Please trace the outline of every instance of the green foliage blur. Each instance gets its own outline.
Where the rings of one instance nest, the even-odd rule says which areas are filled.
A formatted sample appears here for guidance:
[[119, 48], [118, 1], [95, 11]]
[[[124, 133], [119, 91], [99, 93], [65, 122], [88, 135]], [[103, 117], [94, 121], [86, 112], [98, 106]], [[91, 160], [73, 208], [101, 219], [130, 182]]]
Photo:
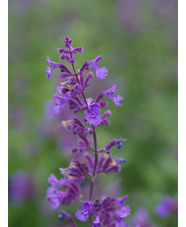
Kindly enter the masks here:
[[[9, 227], [57, 227], [65, 224], [58, 220], [56, 209], [52, 211], [46, 197], [46, 190], [49, 185], [47, 179], [52, 172], [59, 178], [59, 167], [65, 167], [69, 165], [68, 150], [63, 150], [59, 144], [59, 138], [65, 135], [46, 136], [45, 127], [61, 127], [59, 120], [49, 122], [44, 118], [46, 101], [51, 100], [55, 89], [56, 82], [55, 77], [46, 81], [46, 55], [54, 61], [59, 61], [59, 55], [56, 48], [63, 48], [65, 36], [69, 36], [73, 41], [74, 46], [83, 46], [85, 51], [81, 54], [77, 54], [76, 67], [80, 67], [83, 62], [93, 59], [99, 55], [103, 55], [100, 65], [108, 67], [109, 75], [104, 81], [94, 81], [109, 88], [111, 84], [116, 83], [119, 87], [118, 91], [124, 98], [122, 107], [117, 107], [110, 101], [108, 107], [112, 110], [111, 123], [109, 127], [103, 126], [98, 129], [99, 147], [102, 147], [113, 138], [127, 138], [128, 142], [123, 144], [122, 150], [113, 149], [113, 154], [126, 159], [127, 163], [123, 165], [120, 173], [106, 176], [100, 179], [105, 184], [103, 190], [114, 185], [120, 189], [115, 189], [119, 196], [129, 194], [128, 203], [131, 207], [131, 218], [139, 206], [145, 206], [148, 210], [152, 221], [158, 226], [164, 226], [168, 219], [157, 218], [154, 209], [164, 195], [173, 196], [177, 195], [177, 161], [175, 155], [177, 147], [177, 1], [139, 0], [134, 2], [133, 9], [128, 0], [78, 0], [74, 1], [64, 0], [51, 1], [47, 0], [9, 0], [9, 179], [17, 171], [23, 171], [30, 174], [34, 182], [34, 195], [19, 204], [9, 198]], [[81, 204], [75, 206], [62, 208], [74, 215], [75, 209]], [[178, 226], [176, 217], [170, 227]], [[88, 223], [78, 223], [78, 226], [88, 226]], [[130, 217], [126, 220], [130, 222]]]

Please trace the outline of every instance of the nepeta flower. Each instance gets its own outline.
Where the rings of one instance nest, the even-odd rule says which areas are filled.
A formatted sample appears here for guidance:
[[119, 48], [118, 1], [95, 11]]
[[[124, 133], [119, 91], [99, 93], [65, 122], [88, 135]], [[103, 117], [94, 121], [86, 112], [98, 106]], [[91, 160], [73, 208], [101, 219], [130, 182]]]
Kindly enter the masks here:
[[87, 122], [89, 125], [93, 125], [96, 126], [100, 124], [102, 120], [100, 113], [100, 104], [96, 103], [95, 103], [91, 105], [90, 105], [87, 110], [85, 114], [85, 118]]
[[[76, 181], [71, 180], [67, 178], [62, 178], [59, 180], [54, 176], [56, 175], [51, 174], [51, 175], [48, 179], [48, 181], [51, 185], [52, 186], [47, 189], [47, 198], [53, 210], [54, 209], [58, 208], [58, 207], [60, 203], [62, 204], [69, 205], [73, 200], [77, 200], [80, 194], [80, 190], [78, 182]], [[59, 190], [59, 188], [63, 188], [63, 191]], [[65, 190], [66, 188], [66, 192]]]
[[72, 180], [72, 179], [74, 180], [78, 180], [79, 178], [80, 182], [83, 182], [84, 180], [84, 176], [89, 174], [89, 170], [87, 165], [85, 164], [87, 163], [81, 163], [78, 161], [72, 160], [68, 168], [60, 168], [60, 173], [64, 175], [66, 177]]
[[119, 102], [123, 100], [123, 98], [119, 93], [118, 95], [114, 97], [114, 93], [117, 88], [116, 84], [114, 84], [112, 88], [104, 92], [103, 92], [100, 94], [99, 95], [96, 99], [96, 100], [94, 101], [98, 103], [101, 99], [105, 97], [105, 96], [109, 98], [114, 102], [116, 106], [121, 106], [123, 105]]
[[60, 64], [55, 62], [52, 62], [49, 57], [47, 57], [47, 61], [46, 61], [51, 67], [51, 68], [47, 66], [46, 68], [47, 78], [48, 79], [50, 79], [54, 70], [60, 66]]
[[76, 218], [79, 219], [79, 220], [84, 222], [85, 221], [88, 219], [88, 211], [86, 210], [82, 210], [80, 209], [76, 211]]
[[94, 220], [92, 222], [92, 226], [116, 226], [123, 223], [123, 224], [126, 223], [122, 221], [124, 218], [130, 215], [130, 209], [128, 205], [118, 207], [115, 198], [106, 197], [101, 201], [98, 199], [93, 202], [89, 202], [89, 201], [83, 203], [82, 206], [83, 209], [80, 209], [76, 211], [76, 218], [82, 221], [88, 220], [88, 216], [94, 216]]
[[108, 72], [107, 68], [103, 66], [104, 67], [99, 68], [96, 70], [96, 74], [97, 78], [101, 80], [105, 79], [105, 77], [106, 77]]
[[82, 137], [79, 139], [78, 138], [78, 143], [77, 147], [71, 149], [73, 150], [70, 150], [74, 153], [79, 152], [79, 153], [89, 150], [93, 150], [93, 148], [91, 146], [92, 142], [92, 138], [88, 138]]
[[104, 67], [99, 68], [98, 63], [96, 63], [102, 59], [102, 56], [98, 56], [97, 58], [93, 60], [88, 62], [88, 64], [92, 66], [92, 68], [96, 71], [96, 75], [98, 79], [102, 80], [106, 78], [104, 77], [106, 77], [108, 72], [107, 68], [103, 66]]
[[133, 216], [132, 221], [131, 219], [131, 224], [137, 227], [155, 227], [155, 226], [150, 220], [149, 214], [148, 210], [144, 207], [139, 207]]
[[170, 197], [166, 196], [168, 197], [163, 197], [161, 202], [160, 203], [156, 208], [155, 210], [157, 215], [160, 217], [164, 217], [168, 216], [171, 212], [177, 213], [178, 211], [178, 201], [177, 197]]
[[126, 161], [125, 159], [119, 158], [115, 158], [117, 157], [112, 158], [111, 156], [103, 155], [99, 158], [98, 165], [98, 167], [97, 172], [100, 173], [114, 173], [112, 172], [116, 173], [120, 171], [120, 165], [121, 163], [125, 163]]
[[119, 150], [122, 146], [122, 142], [125, 141], [129, 141], [127, 139], [123, 139], [121, 136], [121, 138], [117, 140], [118, 139], [112, 139], [109, 143], [104, 146], [106, 147], [99, 150], [100, 152], [104, 152], [108, 154], [109, 154], [111, 149], [113, 146], [117, 146], [117, 147]]
[[[114, 96], [114, 93], [117, 88], [115, 83], [112, 88], [100, 93], [95, 100], [91, 97], [87, 98], [84, 92], [86, 88], [90, 85], [90, 79], [94, 76], [91, 71], [84, 73], [92, 68], [96, 73], [96, 77], [101, 80], [106, 78], [108, 71], [105, 66], [99, 67], [98, 63], [103, 57], [99, 56], [95, 59], [91, 61], [87, 61], [81, 66], [79, 70], [76, 70], [74, 65], [75, 59], [75, 53], [84, 51], [82, 47], [72, 47], [72, 41], [69, 37], [65, 37], [65, 48], [59, 48], [58, 51], [60, 54], [60, 59], [72, 65], [72, 72], [68, 67], [61, 63], [56, 63], [47, 58], [47, 62], [52, 68], [47, 67], [47, 80], [51, 77], [54, 69], [59, 68], [61, 74], [61, 78], [67, 80], [60, 83], [56, 88], [56, 92], [53, 96], [55, 103], [53, 107], [53, 112], [56, 116], [67, 109], [73, 110], [74, 115], [82, 111], [84, 115], [81, 120], [81, 116], [71, 118], [68, 120], [63, 120], [62, 125], [68, 131], [77, 136], [78, 140], [76, 147], [72, 148], [73, 157], [70, 164], [67, 168], [60, 168], [60, 172], [64, 177], [59, 180], [52, 174], [48, 180], [51, 185], [47, 190], [47, 198], [53, 210], [62, 205], [70, 205], [73, 200], [85, 200], [80, 193], [80, 185], [85, 179], [86, 174], [91, 180], [89, 196], [89, 200], [82, 203], [82, 209], [77, 210], [75, 215], [80, 221], [85, 221], [89, 218], [90, 224], [94, 227], [104, 226], [111, 227], [127, 227], [127, 223], [123, 219], [131, 214], [129, 205], [123, 205], [124, 200], [129, 196], [125, 196], [121, 198], [113, 198], [102, 196], [102, 199], [92, 200], [94, 193], [93, 187], [97, 175], [103, 173], [116, 173], [120, 171], [120, 165], [126, 162], [124, 158], [112, 157], [110, 154], [110, 149], [116, 145], [118, 149], [122, 148], [121, 143], [126, 139], [113, 139], [101, 149], [98, 149], [96, 130], [100, 125], [108, 125], [111, 123], [107, 118], [111, 116], [111, 111], [107, 110], [101, 115], [101, 108], [106, 108], [109, 102], [100, 100], [106, 96], [111, 99], [117, 107], [123, 105], [120, 103], [123, 99], [121, 95]], [[60, 211], [60, 220], [66, 218], [71, 222], [71, 226], [75, 227], [75, 222], [72, 216], [61, 210]], [[93, 156], [88, 152], [93, 152]]]
[[96, 70], [100, 67], [99, 66], [97, 62], [101, 60], [102, 58], [102, 56], [98, 56], [97, 58], [88, 62], [89, 66], [90, 64], [94, 70]]

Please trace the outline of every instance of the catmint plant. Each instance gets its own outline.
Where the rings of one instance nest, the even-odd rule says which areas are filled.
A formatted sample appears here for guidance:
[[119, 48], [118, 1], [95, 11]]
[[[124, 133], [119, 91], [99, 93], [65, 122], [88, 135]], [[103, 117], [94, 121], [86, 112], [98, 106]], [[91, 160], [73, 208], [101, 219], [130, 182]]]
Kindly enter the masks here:
[[[101, 115], [101, 110], [107, 107], [108, 103], [105, 99], [110, 98], [116, 106], [122, 106], [123, 97], [119, 94], [115, 95], [118, 86], [115, 84], [109, 89], [98, 94], [94, 100], [92, 97], [87, 96], [92, 76], [96, 76], [98, 80], [103, 80], [107, 77], [108, 69], [104, 66], [98, 66], [102, 56], [99, 56], [93, 60], [87, 60], [78, 71], [75, 67], [75, 56], [76, 52], [83, 53], [83, 47], [72, 47], [72, 41], [69, 37], [65, 37], [65, 48], [59, 48], [60, 60], [68, 63], [68, 67], [62, 63], [57, 63], [52, 61], [47, 57], [48, 66], [46, 67], [47, 79], [51, 78], [55, 69], [60, 72], [61, 79], [53, 97], [55, 101], [53, 108], [53, 112], [56, 116], [62, 113], [68, 108], [72, 111], [75, 117], [62, 121], [62, 126], [69, 132], [77, 136], [77, 146], [71, 148], [72, 158], [68, 167], [58, 167], [62, 176], [59, 180], [53, 173], [49, 176], [48, 181], [51, 185], [47, 190], [47, 197], [52, 209], [56, 209], [61, 205], [69, 205], [77, 200], [81, 204], [78, 210], [74, 212], [76, 218], [83, 222], [87, 221], [87, 225], [95, 227], [101, 226], [110, 227], [128, 227], [127, 223], [123, 220], [130, 215], [130, 207], [125, 202], [129, 195], [125, 195], [121, 198], [111, 197], [104, 195], [98, 198], [94, 194], [95, 189], [96, 177], [101, 174], [105, 174], [116, 173], [120, 171], [120, 165], [126, 162], [126, 159], [111, 156], [111, 150], [115, 145], [119, 150], [122, 146], [122, 142], [127, 140], [122, 138], [117, 139], [113, 139], [102, 148], [98, 148], [96, 130], [101, 126], [109, 126], [110, 122], [108, 119], [111, 115], [111, 110], [105, 110]], [[64, 210], [58, 210], [60, 220], [66, 218], [69, 222], [70, 226], [75, 227], [76, 225], [74, 218]], [[85, 195], [82, 190], [85, 180], [89, 180], [89, 196]]]

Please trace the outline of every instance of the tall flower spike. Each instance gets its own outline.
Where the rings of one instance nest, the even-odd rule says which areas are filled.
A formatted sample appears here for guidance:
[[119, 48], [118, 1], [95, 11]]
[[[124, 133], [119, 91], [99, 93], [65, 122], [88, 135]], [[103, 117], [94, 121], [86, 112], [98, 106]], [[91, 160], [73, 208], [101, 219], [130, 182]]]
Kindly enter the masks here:
[[[66, 62], [71, 65], [71, 69], [61, 63], [52, 62], [47, 56], [47, 63], [50, 65], [46, 67], [47, 79], [51, 78], [53, 71], [58, 67], [61, 74], [62, 81], [60, 81], [53, 96], [55, 102], [53, 106], [53, 114], [57, 115], [61, 113], [61, 118], [65, 116], [64, 112], [67, 108], [72, 111], [74, 117], [66, 116], [70, 120], [62, 119], [62, 125], [69, 132], [76, 136], [78, 141], [77, 145], [71, 149], [73, 156], [70, 163], [67, 168], [60, 168], [61, 178], [58, 180], [52, 173], [47, 181], [52, 185], [47, 190], [47, 198], [53, 210], [62, 205], [68, 205], [77, 200], [82, 203], [82, 209], [78, 209], [75, 213], [76, 218], [83, 222], [89, 220], [90, 226], [95, 227], [103, 226], [112, 227], [128, 227], [127, 223], [125, 222], [125, 218], [130, 215], [130, 206], [123, 204], [128, 195], [121, 198], [111, 198], [104, 195], [96, 199], [94, 190], [96, 178], [98, 174], [105, 174], [116, 173], [120, 171], [121, 164], [126, 162], [125, 158], [113, 157], [110, 154], [111, 147], [116, 146], [119, 150], [122, 146], [122, 142], [126, 139], [113, 139], [103, 148], [99, 149], [96, 132], [98, 127], [111, 124], [107, 118], [111, 116], [111, 110], [105, 110], [102, 114], [100, 109], [108, 107], [108, 102], [101, 99], [105, 97], [109, 98], [114, 102], [116, 106], [120, 106], [123, 99], [121, 95], [113, 95], [117, 88], [116, 84], [111, 88], [99, 94], [96, 99], [85, 95], [85, 91], [90, 85], [90, 80], [94, 75], [92, 71], [87, 71], [92, 68], [95, 72], [97, 78], [101, 80], [106, 79], [108, 71], [105, 66], [99, 67], [98, 62], [102, 59], [101, 55], [91, 61], [87, 61], [77, 70], [74, 65], [76, 52], [83, 53], [83, 47], [72, 47], [72, 41], [69, 37], [65, 37], [65, 47], [58, 49], [61, 61]], [[59, 209], [59, 220], [67, 219], [72, 227], [76, 227], [73, 217], [64, 211]], [[81, 186], [83, 187], [88, 184], [84, 183], [86, 179], [90, 180], [89, 196], [81, 194]], [[77, 115], [78, 112], [82, 112], [84, 115]], [[68, 77], [68, 80], [64, 81], [62, 80]]]

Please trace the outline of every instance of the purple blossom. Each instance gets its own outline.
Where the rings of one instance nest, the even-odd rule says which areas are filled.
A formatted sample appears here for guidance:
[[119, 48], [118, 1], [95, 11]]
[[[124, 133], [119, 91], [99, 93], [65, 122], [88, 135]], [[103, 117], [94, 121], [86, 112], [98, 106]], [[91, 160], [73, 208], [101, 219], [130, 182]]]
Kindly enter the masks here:
[[60, 114], [63, 107], [62, 103], [60, 101], [56, 101], [53, 107], [52, 113], [54, 114], [52, 115], [59, 115]]
[[78, 220], [79, 218], [79, 220], [84, 222], [85, 221], [88, 219], [88, 211], [86, 210], [80, 209], [78, 210], [77, 210], [75, 215]]
[[81, 163], [78, 161], [72, 160], [68, 168], [60, 168], [60, 173], [64, 175], [64, 176], [74, 180], [78, 180], [79, 178], [80, 182], [83, 182], [84, 180], [84, 176], [89, 174], [89, 170], [87, 165], [85, 164], [87, 163]]
[[117, 223], [117, 225], [120, 223], [124, 224], [121, 220], [130, 215], [130, 209], [128, 205], [122, 206], [123, 207], [118, 207], [116, 202], [114, 198], [107, 197], [100, 201], [99, 199], [98, 199], [93, 202], [85, 202], [82, 204], [82, 208], [84, 209], [80, 209], [76, 211], [76, 218], [80, 220], [84, 221], [88, 219], [88, 216], [93, 216], [95, 217], [93, 221], [92, 222], [92, 226], [115, 226]]
[[[47, 62], [51, 67], [46, 67], [47, 79], [51, 77], [54, 69], [59, 68], [61, 74], [61, 78], [68, 80], [60, 82], [56, 89], [56, 92], [53, 96], [55, 103], [53, 106], [53, 114], [58, 115], [63, 111], [65, 114], [66, 109], [72, 110], [76, 117], [69, 117], [67, 121], [63, 119], [62, 126], [68, 131], [77, 136], [78, 142], [76, 146], [71, 149], [73, 155], [70, 164], [67, 168], [60, 168], [60, 173], [64, 176], [58, 180], [52, 173], [48, 180], [51, 185], [47, 190], [47, 198], [52, 208], [55, 209], [62, 205], [70, 205], [74, 200], [84, 201], [82, 204], [82, 209], [78, 209], [75, 214], [76, 218], [84, 222], [89, 218], [90, 224], [94, 227], [104, 226], [111, 227], [126, 227], [127, 223], [123, 219], [130, 215], [130, 206], [123, 204], [128, 195], [121, 198], [113, 198], [102, 196], [101, 199], [91, 200], [95, 196], [94, 189], [94, 185], [97, 175], [103, 173], [116, 173], [120, 171], [121, 164], [126, 162], [124, 158], [114, 157], [110, 155], [110, 150], [114, 145], [120, 150], [121, 144], [125, 139], [113, 139], [103, 148], [99, 149], [97, 141], [96, 130], [100, 125], [108, 125], [111, 123], [107, 118], [111, 116], [111, 111], [107, 110], [101, 115], [101, 108], [105, 108], [109, 105], [107, 101], [101, 101], [102, 98], [107, 97], [114, 102], [116, 106], [121, 106], [122, 95], [118, 95], [114, 96], [114, 93], [117, 88], [115, 83], [111, 89], [109, 89], [99, 94], [95, 100], [91, 97], [87, 98], [85, 94], [85, 90], [90, 84], [90, 79], [94, 76], [90, 70], [86, 75], [85, 71], [92, 69], [95, 70], [96, 77], [101, 80], [106, 78], [108, 71], [105, 66], [99, 67], [98, 62], [102, 59], [101, 55], [91, 61], [87, 61], [81, 66], [79, 70], [75, 69], [75, 53], [84, 51], [82, 47], [72, 47], [72, 41], [69, 37], [65, 37], [65, 48], [59, 48], [60, 59], [71, 64], [72, 71], [66, 66], [61, 63], [51, 62], [47, 56]], [[91, 179], [89, 199], [87, 202], [80, 190], [81, 183], [84, 182], [86, 174]], [[67, 218], [73, 227], [77, 226], [72, 217], [64, 211], [59, 210], [60, 216], [60, 220]], [[83, 112], [85, 115], [78, 115], [78, 112]], [[92, 151], [93, 155], [90, 154]]]
[[88, 62], [90, 66], [91, 64], [92, 68], [96, 71], [99, 67], [99, 66], [97, 62], [101, 60], [102, 58], [102, 56], [98, 56], [97, 58]]
[[119, 93], [118, 95], [114, 97], [114, 93], [117, 88], [116, 84], [114, 84], [112, 88], [104, 92], [103, 92], [100, 94], [99, 95], [96, 99], [96, 100], [94, 101], [98, 103], [101, 99], [105, 97], [105, 96], [109, 98], [114, 102], [116, 106], [122, 106], [122, 104], [120, 103], [123, 99], [123, 98]]
[[126, 160], [121, 158], [115, 158], [117, 157], [112, 158], [111, 156], [103, 155], [100, 157], [99, 158], [98, 164], [98, 168], [97, 172], [100, 173], [114, 173], [112, 172], [116, 173], [120, 171], [120, 165], [122, 162], [126, 162]]
[[163, 217], [162, 218], [167, 216], [172, 212], [177, 213], [178, 211], [178, 201], [177, 197], [170, 197], [166, 196], [168, 197], [163, 197], [162, 200], [158, 206], [157, 204], [156, 210], [155, 208], [156, 213], [159, 217]]
[[[52, 186], [47, 189], [47, 198], [50, 203], [52, 209], [57, 209], [61, 202], [61, 204], [70, 205], [73, 200], [77, 200], [80, 194], [80, 190], [78, 182], [69, 179], [68, 176], [66, 178], [62, 178], [59, 180], [58, 181], [55, 175], [51, 174], [51, 175], [48, 179], [48, 181], [51, 185]], [[63, 188], [63, 191], [59, 190], [59, 188]], [[65, 190], [66, 188], [66, 192]]]
[[156, 226], [152, 223], [151, 222], [149, 217], [149, 213], [147, 209], [144, 207], [139, 207], [133, 216], [132, 221], [131, 219], [131, 224], [135, 226], [138, 225], [136, 226], [143, 227], [154, 227]]
[[78, 52], [82, 53], [83, 51], [83, 47], [75, 47], [77, 48], [73, 48], [72, 52], [75, 54], [77, 52]]
[[100, 104], [96, 103], [90, 105], [85, 113], [85, 118], [87, 122], [89, 125], [93, 125], [96, 126], [100, 124], [102, 120], [100, 113]]
[[96, 70], [96, 74], [97, 78], [101, 80], [105, 79], [105, 77], [106, 77], [108, 72], [107, 68], [103, 66], [104, 67], [99, 68]]
[[101, 80], [105, 79], [105, 78], [107, 75], [108, 71], [106, 67], [104, 66], [100, 68], [99, 67], [98, 63], [96, 63], [102, 59], [102, 56], [98, 56], [97, 58], [93, 60], [88, 62], [96, 72], [96, 74], [97, 78]]
[[88, 130], [82, 122], [76, 118], [75, 119], [66, 121], [62, 121], [62, 123], [63, 127], [67, 129], [69, 131], [73, 132], [74, 135], [78, 135], [82, 140], [84, 140], [85, 143], [86, 141], [88, 145], [88, 141], [84, 138], [87, 137], [88, 133]]
[[[51, 78], [53, 71], [60, 66], [60, 63], [52, 62], [49, 57], [47, 57], [47, 61], [46, 62], [50, 65], [45, 68], [47, 69], [46, 70], [47, 76], [47, 80]], [[50, 66], [51, 66], [51, 68], [49, 67]]]
[[117, 140], [118, 139], [112, 139], [109, 143], [105, 145], [105, 148], [100, 150], [100, 151], [105, 152], [109, 154], [110, 153], [110, 149], [114, 146], [118, 146], [117, 147], [119, 150], [122, 146], [122, 144], [120, 144], [124, 141], [129, 141], [127, 139], [123, 139], [121, 136], [121, 138]]
[[85, 151], [93, 149], [92, 148], [91, 146], [92, 142], [92, 138], [88, 138], [80, 137], [82, 138], [78, 139], [78, 146], [74, 148], [72, 148], [72, 152], [74, 153], [76, 152], [80, 152], [80, 153]]

